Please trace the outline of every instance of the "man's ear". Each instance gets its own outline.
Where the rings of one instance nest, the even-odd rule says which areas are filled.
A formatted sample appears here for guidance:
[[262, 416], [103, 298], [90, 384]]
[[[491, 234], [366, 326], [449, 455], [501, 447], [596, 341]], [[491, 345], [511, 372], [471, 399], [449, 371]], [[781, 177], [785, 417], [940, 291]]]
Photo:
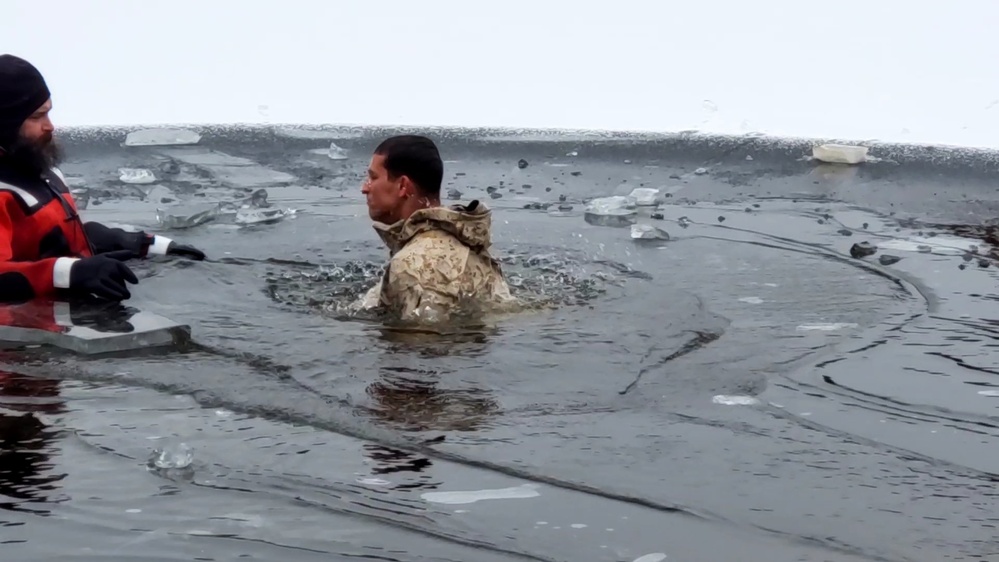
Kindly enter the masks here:
[[415, 185], [409, 177], [405, 175], [400, 177], [400, 195], [404, 197], [411, 197], [416, 195]]

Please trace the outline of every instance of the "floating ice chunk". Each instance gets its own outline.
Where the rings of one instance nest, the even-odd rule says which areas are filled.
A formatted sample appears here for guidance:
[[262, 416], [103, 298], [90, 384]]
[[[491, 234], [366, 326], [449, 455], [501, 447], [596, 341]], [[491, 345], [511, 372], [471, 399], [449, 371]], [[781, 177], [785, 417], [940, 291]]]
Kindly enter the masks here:
[[185, 443], [178, 443], [180, 444], [166, 446], [162, 449], [155, 450], [151, 461], [153, 466], [162, 469], [182, 469], [188, 467], [193, 461], [193, 450]]
[[983, 391], [978, 391], [978, 394], [983, 396], [994, 397], [999, 397], [999, 390], [981, 390]]
[[797, 326], [796, 330], [803, 331], [833, 331], [848, 328], [854, 328], [858, 326], [856, 323], [818, 323], [814, 324], [806, 324]]
[[162, 146], [191, 145], [199, 143], [201, 139], [201, 135], [195, 132], [185, 129], [167, 128], [155, 128], [136, 131], [128, 134], [124, 143], [127, 146]]
[[181, 229], [194, 227], [215, 220], [221, 213], [221, 208], [219, 204], [202, 204], [200, 205], [182, 205], [165, 208], [157, 208], [156, 217], [160, 226], [167, 229]]
[[346, 151], [334, 143], [331, 143], [328, 153], [330, 160], [344, 160], [348, 158]]
[[501, 499], [526, 499], [540, 496], [535, 484], [525, 484], [524, 485], [500, 489], [493, 489], [470, 491], [444, 492], [428, 492], [421, 495], [423, 499], [430, 502], [448, 504], [469, 504], [484, 500]]
[[654, 206], [658, 204], [660, 200], [660, 193], [658, 189], [650, 188], [635, 188], [628, 196], [635, 200], [636, 205], [643, 206]]
[[146, 184], [155, 183], [156, 179], [155, 175], [150, 170], [142, 168], [119, 168], [119, 180], [124, 183], [131, 184]]
[[712, 402], [716, 404], [723, 405], [746, 406], [759, 404], [759, 400], [754, 397], [738, 395], [717, 395], [712, 398]]
[[631, 238], [639, 240], [670, 240], [669, 234], [666, 231], [651, 225], [641, 224], [633, 224], [631, 227]]
[[275, 223], [296, 213], [296, 209], [271, 209], [254, 208], [250, 209], [240, 209], [237, 213], [234, 222], [238, 224], [247, 225]]
[[633, 225], [637, 220], [636, 204], [634, 198], [623, 196], [611, 196], [592, 200], [586, 207], [584, 213], [584, 219], [587, 223], [596, 225], [620, 227]]
[[761, 304], [765, 301], [759, 297], [751, 296], [753, 297], [744, 297], [737, 299], [741, 302], [749, 304]]
[[855, 164], [861, 163], [867, 160], [868, 147], [838, 144], [825, 144], [813, 147], [813, 159], [828, 163]]
[[667, 555], [663, 553], [652, 553], [641, 556], [633, 561], [636, 562], [661, 562], [667, 559]]

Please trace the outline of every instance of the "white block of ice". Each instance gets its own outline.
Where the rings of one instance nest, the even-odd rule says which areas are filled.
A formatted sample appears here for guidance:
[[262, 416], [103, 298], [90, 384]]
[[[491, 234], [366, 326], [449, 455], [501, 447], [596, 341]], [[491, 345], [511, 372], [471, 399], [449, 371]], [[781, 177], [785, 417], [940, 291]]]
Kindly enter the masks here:
[[854, 164], [865, 162], [867, 159], [868, 147], [830, 143], [813, 147], [813, 158], [820, 161], [829, 163]]
[[636, 188], [628, 195], [635, 200], [637, 206], [653, 206], [657, 205], [661, 198], [659, 189], [651, 188]]
[[119, 168], [119, 180], [124, 183], [133, 184], [147, 184], [154, 183], [156, 179], [155, 175], [150, 170], [141, 168]]

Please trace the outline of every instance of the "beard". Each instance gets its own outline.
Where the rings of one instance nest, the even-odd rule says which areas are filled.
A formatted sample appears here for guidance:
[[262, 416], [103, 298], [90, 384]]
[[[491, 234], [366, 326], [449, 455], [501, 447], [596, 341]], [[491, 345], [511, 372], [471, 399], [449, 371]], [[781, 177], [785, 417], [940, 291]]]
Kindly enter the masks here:
[[44, 138], [37, 141], [33, 141], [20, 137], [13, 145], [5, 158], [18, 167], [27, 172], [34, 173], [40, 173], [57, 166], [62, 162], [63, 152], [59, 144], [51, 134]]

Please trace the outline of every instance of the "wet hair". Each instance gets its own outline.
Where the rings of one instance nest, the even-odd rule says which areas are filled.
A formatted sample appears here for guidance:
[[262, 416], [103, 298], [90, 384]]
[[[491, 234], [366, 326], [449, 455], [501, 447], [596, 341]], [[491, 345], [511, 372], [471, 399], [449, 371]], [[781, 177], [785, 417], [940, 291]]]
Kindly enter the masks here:
[[443, 163], [438, 150], [433, 141], [426, 137], [417, 135], [402, 135], [389, 138], [380, 143], [373, 154], [384, 156], [384, 165], [392, 179], [405, 175], [413, 181], [422, 195], [434, 199], [439, 199], [443, 175]]

